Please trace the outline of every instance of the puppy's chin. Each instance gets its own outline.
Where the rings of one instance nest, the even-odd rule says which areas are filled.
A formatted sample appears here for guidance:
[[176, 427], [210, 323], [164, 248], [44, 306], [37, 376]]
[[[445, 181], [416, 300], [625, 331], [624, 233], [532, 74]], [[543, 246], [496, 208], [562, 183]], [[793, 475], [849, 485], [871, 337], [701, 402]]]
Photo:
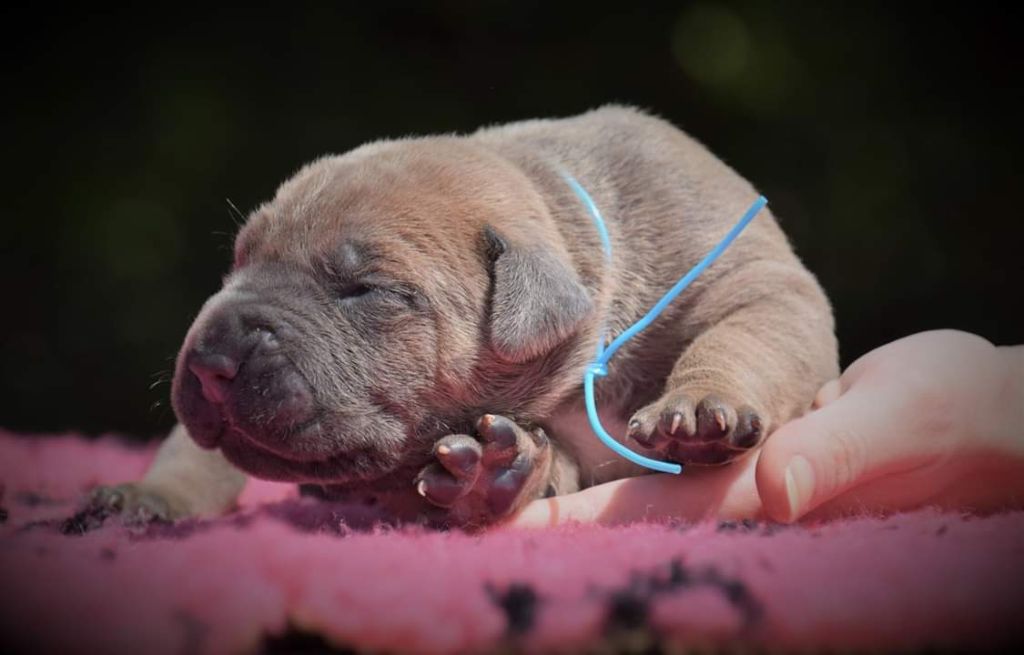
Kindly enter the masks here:
[[218, 445], [224, 456], [238, 468], [258, 478], [275, 481], [318, 484], [335, 484], [375, 480], [388, 475], [398, 468], [402, 462], [401, 452], [390, 453], [363, 449], [313, 458], [308, 456], [292, 456], [272, 451], [236, 428], [231, 427], [225, 430]]

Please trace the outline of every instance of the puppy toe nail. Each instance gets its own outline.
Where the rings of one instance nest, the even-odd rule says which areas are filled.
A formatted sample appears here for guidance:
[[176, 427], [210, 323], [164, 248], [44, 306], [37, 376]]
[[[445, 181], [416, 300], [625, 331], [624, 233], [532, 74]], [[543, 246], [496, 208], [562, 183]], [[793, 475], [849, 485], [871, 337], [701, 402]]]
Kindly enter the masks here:
[[714, 408], [713, 413], [714, 419], [719, 429], [723, 432], [725, 432], [727, 428], [726, 418], [724, 413], [721, 408]]
[[450, 507], [471, 489], [462, 481], [445, 472], [438, 464], [433, 464], [420, 474], [415, 486], [418, 494], [434, 505], [442, 507]]
[[682, 415], [677, 412], [673, 414], [669, 431], [669, 433], [674, 435], [678, 429], [680, 424], [682, 420]]
[[441, 455], [447, 455], [451, 452], [451, 448], [450, 448], [446, 445], [441, 445], [437, 447], [437, 453]]

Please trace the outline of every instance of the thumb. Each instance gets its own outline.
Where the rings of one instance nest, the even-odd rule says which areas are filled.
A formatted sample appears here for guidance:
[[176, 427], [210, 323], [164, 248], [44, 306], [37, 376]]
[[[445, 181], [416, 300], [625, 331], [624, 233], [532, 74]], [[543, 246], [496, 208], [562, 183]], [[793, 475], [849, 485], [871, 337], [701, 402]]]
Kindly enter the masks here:
[[779, 428], [766, 442], [759, 457], [756, 473], [757, 488], [765, 511], [772, 519], [791, 523], [820, 505], [859, 484], [888, 471], [907, 459], [914, 439], [894, 432], [907, 429], [907, 423], [898, 420], [901, 414], [897, 399], [890, 394], [873, 393], [854, 387], [825, 406]]

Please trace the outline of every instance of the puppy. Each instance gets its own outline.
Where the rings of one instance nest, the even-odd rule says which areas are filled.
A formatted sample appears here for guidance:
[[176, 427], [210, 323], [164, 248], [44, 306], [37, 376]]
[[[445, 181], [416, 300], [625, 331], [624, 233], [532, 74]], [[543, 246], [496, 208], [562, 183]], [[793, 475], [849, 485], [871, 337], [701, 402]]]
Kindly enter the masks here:
[[[507, 518], [533, 499], [644, 472], [597, 441], [584, 417], [581, 380], [601, 334], [616, 335], [641, 317], [663, 293], [714, 246], [757, 195], [749, 184], [695, 141], [666, 122], [629, 108], [610, 106], [565, 120], [535, 120], [480, 130], [474, 134], [382, 141], [310, 163], [279, 188], [274, 200], [254, 210], [236, 239], [233, 269], [193, 323], [178, 357], [171, 398], [179, 421], [143, 481], [97, 491], [94, 502], [132, 513], [168, 519], [222, 512], [231, 506], [248, 475], [298, 483], [329, 496], [371, 500], [395, 516], [422, 516], [451, 525], [482, 526]], [[621, 349], [596, 387], [601, 416], [612, 434], [650, 456], [701, 466], [723, 465], [748, 453], [781, 423], [806, 411], [818, 386], [839, 373], [830, 305], [812, 274], [798, 260], [771, 214], [765, 210], [725, 254], [645, 331]], [[605, 218], [612, 246], [609, 262], [591, 216], [563, 177], [566, 172], [586, 187]]]

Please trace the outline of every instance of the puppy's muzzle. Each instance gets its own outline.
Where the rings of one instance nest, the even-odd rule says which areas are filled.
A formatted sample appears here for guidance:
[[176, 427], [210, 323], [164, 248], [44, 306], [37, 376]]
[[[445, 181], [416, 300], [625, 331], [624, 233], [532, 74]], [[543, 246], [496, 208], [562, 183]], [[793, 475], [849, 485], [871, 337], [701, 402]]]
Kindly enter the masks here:
[[277, 451], [288, 451], [288, 437], [313, 418], [315, 411], [312, 390], [305, 379], [283, 352], [267, 311], [258, 304], [229, 303], [218, 307], [198, 324], [179, 359], [174, 401], [180, 417], [198, 444], [208, 447], [216, 446], [224, 430], [234, 427], [248, 438]]

